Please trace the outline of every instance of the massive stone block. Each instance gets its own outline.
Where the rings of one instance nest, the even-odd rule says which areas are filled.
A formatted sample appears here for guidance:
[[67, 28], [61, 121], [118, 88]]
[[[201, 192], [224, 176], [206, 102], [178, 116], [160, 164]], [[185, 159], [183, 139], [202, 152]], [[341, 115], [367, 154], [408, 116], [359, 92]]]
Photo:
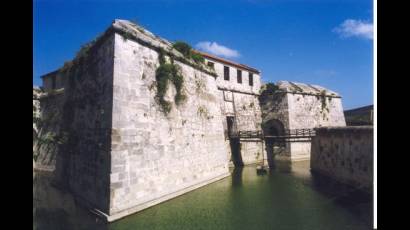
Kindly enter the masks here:
[[[122, 20], [116, 20], [106, 32], [92, 43], [83, 47], [78, 56], [59, 70], [47, 75], [43, 78], [45, 91], [52, 93], [58, 88], [64, 88], [60, 97], [61, 102], [59, 108], [61, 112], [58, 134], [65, 134], [67, 140], [59, 145], [55, 172], [58, 183], [73, 193], [78, 200], [108, 220], [111, 221], [141, 210], [222, 178], [229, 175], [228, 165], [216, 79], [216, 74], [206, 66], [187, 58], [171, 47], [171, 43], [156, 36], [142, 28]], [[164, 97], [172, 106], [168, 114], [163, 111], [156, 98], [156, 70], [159, 65], [159, 52], [164, 54], [166, 60], [179, 68], [184, 80], [182, 90], [187, 99], [177, 105], [174, 101], [176, 90], [171, 81]]]
[[224, 177], [228, 175], [228, 162], [224, 142], [221, 111], [220, 110], [215, 77], [174, 59], [174, 64], [180, 67], [181, 72], [184, 77], [184, 92], [187, 96], [185, 101], [178, 105], [173, 101], [176, 92], [174, 85], [170, 81], [166, 99], [172, 106], [171, 111], [166, 116], [155, 99], [156, 92], [155, 71], [159, 64], [157, 51], [130, 39], [126, 40], [116, 33], [115, 38], [114, 81], [112, 135], [110, 203], [110, 214], [116, 218], [128, 213], [140, 210], [198, 187]]

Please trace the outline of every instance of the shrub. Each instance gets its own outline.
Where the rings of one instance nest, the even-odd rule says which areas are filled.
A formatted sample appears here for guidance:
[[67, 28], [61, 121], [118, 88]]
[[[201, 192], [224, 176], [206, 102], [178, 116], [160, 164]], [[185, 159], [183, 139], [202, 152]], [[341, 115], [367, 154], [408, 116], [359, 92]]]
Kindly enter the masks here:
[[184, 56], [189, 58], [191, 55], [191, 49], [192, 49], [190, 45], [186, 43], [181, 41], [178, 41], [173, 44], [173, 48], [174, 48], [183, 54]]
[[202, 55], [201, 55], [197, 53], [193, 53], [192, 51], [191, 57], [195, 62], [200, 63], [204, 63], [205, 61], [205, 60]]
[[266, 83], [263, 88], [260, 90], [260, 94], [259, 99], [260, 101], [264, 101], [268, 96], [272, 95], [276, 94], [275, 93], [279, 88], [278, 86], [273, 83]]
[[192, 47], [188, 44], [184, 42], [180, 41], [178, 41], [173, 44], [173, 48], [174, 48], [180, 52], [184, 55], [184, 57], [194, 60], [197, 63], [204, 63], [205, 60], [202, 55], [199, 54], [192, 51]]

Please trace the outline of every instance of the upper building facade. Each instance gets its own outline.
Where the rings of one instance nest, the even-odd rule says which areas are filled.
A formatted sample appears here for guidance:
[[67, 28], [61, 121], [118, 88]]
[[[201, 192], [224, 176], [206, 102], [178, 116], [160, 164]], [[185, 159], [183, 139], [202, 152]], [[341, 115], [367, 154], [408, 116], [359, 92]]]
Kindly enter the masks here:
[[260, 71], [252, 67], [229, 60], [210, 54], [198, 51], [195, 51], [204, 57], [206, 65], [214, 69], [217, 75], [216, 84], [219, 91], [219, 97], [218, 97], [223, 118], [223, 123], [225, 138], [225, 142], [228, 150], [227, 154], [233, 164], [238, 166], [262, 162], [266, 157], [266, 152], [260, 142], [247, 142], [237, 143], [233, 140], [229, 138], [230, 134], [234, 134], [243, 131], [261, 131], [261, 110], [259, 104], [259, 96], [261, 85], [261, 78]]
[[258, 94], [261, 86], [261, 82], [260, 71], [254, 68], [225, 59], [207, 53], [196, 51], [204, 57], [206, 65], [213, 67], [218, 76], [217, 83], [218, 89], [244, 93]]

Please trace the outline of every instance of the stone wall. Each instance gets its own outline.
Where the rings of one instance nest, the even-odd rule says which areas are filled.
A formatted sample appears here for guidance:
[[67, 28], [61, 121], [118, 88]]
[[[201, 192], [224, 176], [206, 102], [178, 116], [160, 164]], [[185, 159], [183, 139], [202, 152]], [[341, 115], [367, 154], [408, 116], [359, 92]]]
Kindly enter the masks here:
[[[240, 131], [254, 131], [261, 130], [261, 112], [257, 95], [226, 91], [221, 90], [219, 96], [222, 110], [225, 133], [225, 138], [228, 151], [228, 155], [231, 159], [232, 155], [231, 150], [229, 146], [229, 139], [227, 139], [227, 131], [226, 116], [233, 115], [235, 114], [236, 124], [235, 130]], [[245, 165], [250, 164], [261, 162], [265, 153], [264, 149], [260, 142], [240, 142], [241, 158]], [[232, 102], [223, 100], [224, 97], [232, 98]], [[235, 110], [235, 113], [232, 111]]]
[[[235, 93], [235, 105], [237, 117], [237, 122], [238, 130], [247, 131], [261, 131], [261, 112], [257, 95], [252, 95], [239, 93]], [[241, 142], [241, 149], [242, 159], [245, 164], [249, 164], [261, 162], [262, 159], [265, 159], [262, 154], [266, 154], [265, 153], [263, 146], [260, 142]]]
[[[33, 86], [33, 164], [35, 165], [34, 161], [35, 161], [38, 156], [37, 145], [38, 141], [38, 137], [40, 118], [40, 97], [42, 93], [41, 89], [39, 87]], [[33, 169], [34, 171], [34, 166]]]
[[[42, 92], [40, 88], [35, 86], [33, 86], [33, 152], [34, 150], [34, 143], [36, 140], [38, 136], [39, 127], [40, 115], [40, 98], [42, 94]], [[34, 152], [33, 154], [35, 155]]]
[[[329, 126], [346, 126], [341, 99], [340, 97], [309, 95], [287, 93], [289, 109], [289, 125], [290, 129], [311, 129], [316, 127]], [[298, 143], [290, 143], [291, 160], [302, 160], [309, 159], [310, 156], [311, 142], [300, 142]]]
[[[289, 114], [289, 105], [288, 98], [286, 93], [276, 93], [272, 95], [265, 95], [260, 98], [260, 102], [262, 122], [262, 127], [264, 131], [265, 135], [270, 135], [269, 130], [272, 125], [274, 126], [277, 125], [276, 122], [280, 122], [284, 129], [290, 129]], [[290, 147], [290, 143], [284, 143], [282, 147], [273, 149], [270, 145], [266, 146], [269, 154], [275, 154], [275, 158], [280, 159], [290, 159], [291, 157]], [[271, 153], [270, 151], [275, 151]]]
[[289, 114], [289, 98], [288, 98], [286, 93], [276, 93], [272, 95], [267, 95], [267, 96], [260, 100], [261, 115], [262, 119], [262, 123], [265, 124], [271, 120], [275, 119], [276, 120], [280, 121], [283, 125], [285, 129], [290, 129]]
[[55, 172], [57, 180], [71, 192], [85, 205], [105, 212], [109, 212], [110, 186], [110, 171], [111, 159], [110, 155], [111, 147], [111, 134], [113, 90], [114, 44], [114, 35], [106, 32], [103, 37], [97, 40], [89, 49], [72, 61], [69, 68], [61, 69], [58, 74], [63, 75], [65, 80], [64, 91], [64, 100], [62, 106], [61, 134], [65, 135], [65, 140], [61, 145], [58, 153]]
[[312, 171], [328, 176], [342, 183], [348, 184], [364, 190], [371, 191], [373, 184], [373, 130], [372, 126], [366, 126], [358, 127], [351, 126], [347, 127], [332, 127], [316, 128], [316, 137], [313, 138], [312, 143], [311, 158], [310, 162]]
[[42, 75], [43, 83], [43, 89], [45, 92], [49, 92], [57, 89], [61, 89], [65, 87], [67, 79], [63, 73], [62, 75], [60, 71], [55, 71], [53, 72], [52, 72], [43, 76]]
[[[155, 79], [155, 71], [159, 65], [158, 52], [154, 49], [132, 39], [125, 39], [120, 34], [115, 34], [114, 74], [111, 167], [111, 174], [109, 219], [113, 220], [156, 204], [229, 175], [226, 148], [224, 141], [222, 119], [215, 77], [174, 59], [174, 64], [179, 66], [184, 79], [183, 91], [187, 99], [177, 106], [174, 101], [176, 90], [170, 81], [165, 100], [171, 103], [172, 109], [166, 116], [155, 98], [157, 89]], [[159, 43], [155, 39], [150, 44]]]
[[[300, 83], [296, 83], [284, 81], [277, 82], [277, 90], [272, 95], [266, 94], [261, 99], [261, 103], [263, 126], [269, 126], [270, 121], [275, 120], [282, 123], [284, 129], [311, 129], [316, 127], [329, 126], [346, 126], [341, 99], [341, 97], [335, 93], [320, 86]], [[293, 142], [285, 144], [283, 149], [277, 155], [277, 159], [290, 160], [294, 161], [301, 160], [307, 160], [310, 156], [311, 145], [307, 138], [305, 142]]]
[[59, 150], [60, 144], [63, 138], [61, 134], [62, 108], [64, 101], [64, 90], [60, 90], [52, 93], [46, 93], [42, 92], [37, 95], [36, 105], [38, 106], [36, 114], [33, 118], [37, 122], [33, 122], [34, 127], [33, 128], [33, 152], [36, 162], [36, 169], [52, 171], [55, 169], [57, 154]]
[[341, 99], [340, 97], [325, 96], [313, 95], [307, 95], [299, 94], [287, 93], [288, 100], [289, 118], [289, 128], [291, 129], [312, 128], [324, 126], [346, 126]]
[[[261, 85], [260, 75], [256, 73], [253, 73], [253, 85], [249, 85], [249, 71], [244, 69], [240, 69], [242, 73], [242, 83], [238, 82], [237, 72], [238, 67], [223, 63], [220, 63], [213, 60], [207, 60], [205, 61], [214, 63], [214, 67], [215, 71], [218, 76], [216, 82], [217, 86], [220, 90], [218, 97], [220, 101], [221, 110], [223, 115], [222, 119], [225, 135], [225, 143], [227, 150], [228, 160], [233, 158], [229, 140], [227, 137], [227, 116], [235, 116], [236, 122], [235, 131], [254, 131], [261, 130], [261, 112], [258, 99], [258, 96]], [[260, 142], [240, 142], [240, 153], [243, 164], [253, 164], [262, 161], [264, 152], [265, 152]], [[224, 80], [224, 66], [229, 66], [229, 80]]]

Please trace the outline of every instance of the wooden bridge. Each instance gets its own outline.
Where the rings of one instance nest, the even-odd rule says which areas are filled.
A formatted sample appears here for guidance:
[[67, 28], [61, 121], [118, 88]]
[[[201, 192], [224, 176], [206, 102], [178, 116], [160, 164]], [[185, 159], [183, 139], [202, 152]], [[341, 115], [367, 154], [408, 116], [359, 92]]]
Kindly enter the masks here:
[[315, 130], [313, 129], [288, 129], [279, 135], [266, 135], [261, 131], [244, 131], [232, 132], [229, 136], [229, 138], [238, 139], [243, 142], [261, 142], [266, 141], [275, 143], [294, 142], [310, 142], [312, 137], [316, 135]]

